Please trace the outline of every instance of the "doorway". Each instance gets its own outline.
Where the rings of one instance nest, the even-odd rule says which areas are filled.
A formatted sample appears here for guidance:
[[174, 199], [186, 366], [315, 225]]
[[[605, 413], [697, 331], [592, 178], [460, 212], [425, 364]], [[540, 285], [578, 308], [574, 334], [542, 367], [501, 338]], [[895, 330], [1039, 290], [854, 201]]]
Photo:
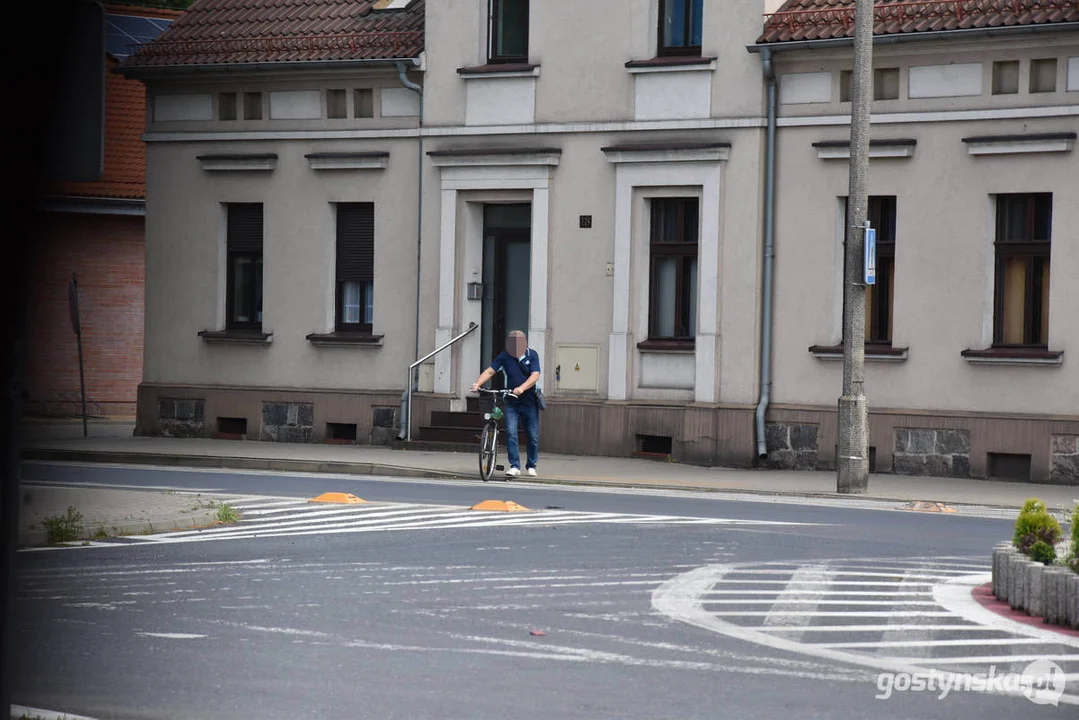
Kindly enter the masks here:
[[[527, 332], [529, 324], [530, 270], [531, 205], [527, 203], [515, 204], [488, 204], [483, 207], [483, 291], [481, 335], [481, 370], [489, 366], [494, 357], [503, 349], [504, 339], [508, 332], [517, 329]], [[504, 378], [500, 372], [492, 381], [492, 386], [499, 389], [504, 388]]]

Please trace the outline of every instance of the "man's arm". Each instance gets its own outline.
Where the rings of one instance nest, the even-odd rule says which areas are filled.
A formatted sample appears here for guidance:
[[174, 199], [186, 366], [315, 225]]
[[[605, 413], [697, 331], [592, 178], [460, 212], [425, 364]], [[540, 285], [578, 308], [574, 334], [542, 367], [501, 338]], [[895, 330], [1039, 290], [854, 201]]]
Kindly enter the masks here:
[[479, 388], [493, 377], [497, 371], [489, 367], [482, 372], [477, 380], [470, 389], [471, 392], [477, 392]]
[[537, 371], [531, 373], [524, 383], [513, 390], [515, 395], [519, 396], [531, 388], [537, 383], [541, 373]]

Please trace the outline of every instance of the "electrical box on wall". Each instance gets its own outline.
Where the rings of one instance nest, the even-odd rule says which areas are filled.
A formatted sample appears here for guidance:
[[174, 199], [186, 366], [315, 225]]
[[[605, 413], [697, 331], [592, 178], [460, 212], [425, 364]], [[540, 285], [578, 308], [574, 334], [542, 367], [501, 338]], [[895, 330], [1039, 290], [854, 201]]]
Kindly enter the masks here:
[[579, 345], [561, 344], [556, 346], [556, 386], [561, 391], [573, 391], [594, 392], [598, 391], [598, 382], [599, 346], [593, 345]]

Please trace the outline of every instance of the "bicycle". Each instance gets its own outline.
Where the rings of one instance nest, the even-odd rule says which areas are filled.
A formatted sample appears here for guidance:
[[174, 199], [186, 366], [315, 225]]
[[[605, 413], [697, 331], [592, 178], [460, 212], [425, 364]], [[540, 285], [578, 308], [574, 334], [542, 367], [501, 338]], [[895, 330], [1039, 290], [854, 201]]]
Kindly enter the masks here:
[[499, 425], [505, 415], [502, 405], [506, 397], [516, 397], [511, 390], [491, 390], [479, 387], [478, 393], [491, 395], [493, 399], [493, 406], [490, 411], [484, 413], [485, 424], [481, 435], [479, 453], [479, 466], [481, 479], [485, 482], [489, 480], [496, 468]]

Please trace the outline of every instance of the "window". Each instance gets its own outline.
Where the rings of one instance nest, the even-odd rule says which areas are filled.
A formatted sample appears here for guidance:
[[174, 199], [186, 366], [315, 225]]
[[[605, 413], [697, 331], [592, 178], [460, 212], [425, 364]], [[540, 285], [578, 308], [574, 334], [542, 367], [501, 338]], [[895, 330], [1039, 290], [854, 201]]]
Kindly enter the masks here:
[[370, 333], [372, 329], [373, 303], [374, 203], [339, 203], [337, 207], [336, 264], [336, 330]]
[[226, 305], [227, 329], [261, 329], [263, 292], [263, 209], [261, 203], [236, 203], [227, 205], [227, 300]]
[[1056, 86], [1057, 62], [1055, 58], [1048, 59], [1036, 59], [1031, 61], [1030, 78], [1030, 93], [1038, 93], [1055, 92]]
[[329, 89], [326, 94], [327, 110], [327, 118], [347, 118], [347, 100], [346, 91], [342, 89]]
[[892, 310], [894, 302], [894, 271], [896, 228], [896, 196], [870, 196], [868, 200], [868, 219], [876, 232], [876, 284], [866, 286], [866, 309], [865, 342], [872, 344], [892, 344]]
[[[867, 215], [872, 227], [876, 230], [876, 283], [865, 286], [865, 328], [864, 343], [871, 345], [892, 345], [892, 312], [894, 304], [894, 271], [897, 203], [895, 196], [868, 196]], [[844, 206], [843, 217], [846, 222], [848, 208]]]
[[874, 90], [874, 100], [887, 100], [898, 99], [899, 95], [899, 68], [880, 68], [874, 70], [873, 84]]
[[500, 63], [528, 62], [529, 0], [489, 0], [489, 63]]
[[701, 54], [703, 0], [659, 0], [657, 55], [663, 56], [678, 55], [696, 56]]
[[244, 92], [244, 120], [261, 120], [263, 116], [262, 101], [262, 92]]
[[993, 95], [1018, 94], [1019, 78], [1019, 61], [998, 61], [993, 63], [992, 92]]
[[699, 215], [698, 198], [656, 198], [651, 200], [650, 241], [649, 339], [677, 339], [688, 340], [695, 337], [697, 296], [697, 272]]
[[237, 120], [237, 97], [235, 92], [227, 92], [218, 94], [218, 114], [219, 120], [226, 121]]
[[[886, 100], [899, 99], [899, 68], [879, 68], [874, 70], [873, 77], [873, 100]], [[843, 70], [840, 74], [840, 102], [851, 102], [853, 77], [851, 70]]]
[[373, 90], [369, 88], [364, 89], [356, 89], [354, 95], [355, 107], [354, 112], [356, 118], [370, 118], [374, 117], [374, 105]]
[[994, 346], [1047, 347], [1049, 306], [1050, 242], [1052, 219], [1052, 193], [1004, 194], [997, 196], [996, 256]]

